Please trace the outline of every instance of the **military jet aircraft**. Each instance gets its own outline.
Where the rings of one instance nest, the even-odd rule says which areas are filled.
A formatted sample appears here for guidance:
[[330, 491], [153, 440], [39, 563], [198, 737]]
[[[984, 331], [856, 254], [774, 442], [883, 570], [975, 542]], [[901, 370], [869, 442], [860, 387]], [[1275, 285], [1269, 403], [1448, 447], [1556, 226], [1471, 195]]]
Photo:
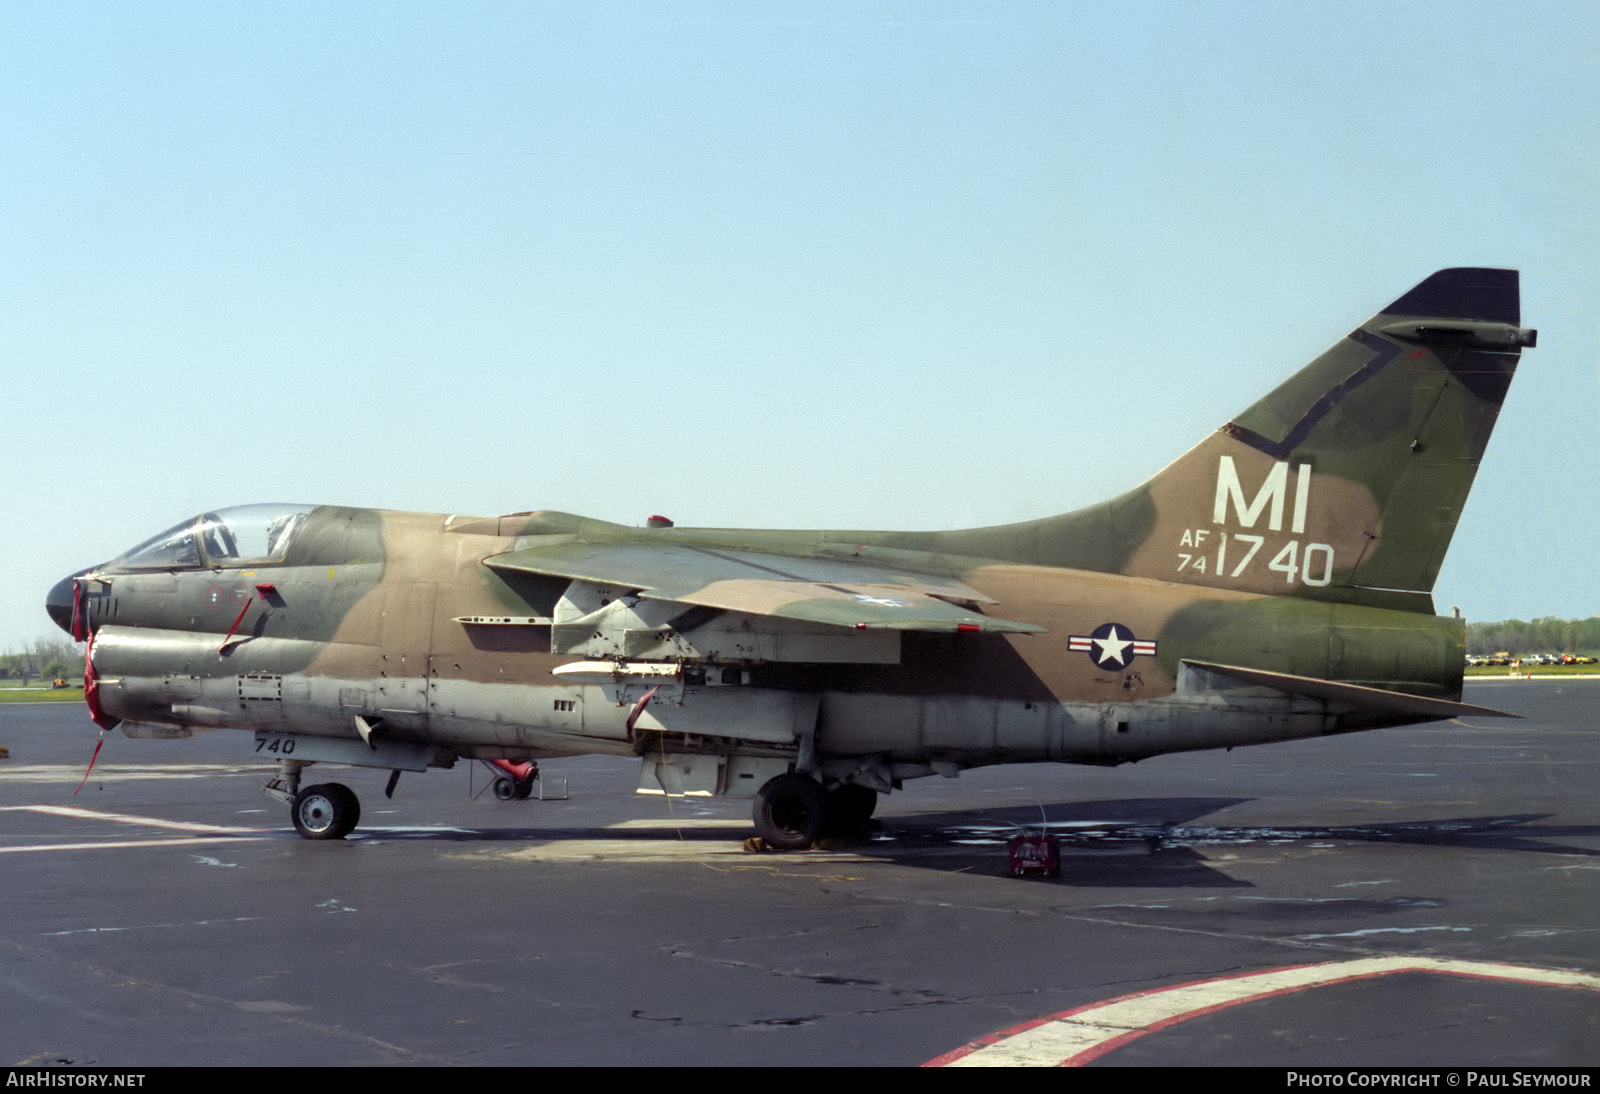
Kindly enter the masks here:
[[301, 771], [317, 762], [385, 768], [398, 775], [473, 759], [517, 762], [589, 752], [640, 756], [642, 791], [754, 798], [755, 832], [775, 849], [805, 848], [826, 831], [864, 824], [880, 796], [915, 778], [997, 763], [1051, 761], [1109, 766], [1173, 751], [1229, 747], [1493, 712], [1461, 703], [1464, 622], [1436, 616], [1430, 592], [1521, 353], [1536, 333], [1520, 327], [1517, 272], [1456, 268], [1429, 277], [1142, 486], [1087, 509], [1019, 524], [942, 532], [679, 529], [662, 517], [636, 528], [549, 510], [476, 518], [311, 505], [249, 505], [203, 513], [57, 585], [46, 599], [52, 618], [88, 647], [85, 691], [92, 719], [133, 736], [178, 737], [219, 726], [252, 732], [254, 755], [278, 762], [268, 787], [308, 839], [343, 838], [359, 821], [356, 795], [337, 782], [301, 787]]

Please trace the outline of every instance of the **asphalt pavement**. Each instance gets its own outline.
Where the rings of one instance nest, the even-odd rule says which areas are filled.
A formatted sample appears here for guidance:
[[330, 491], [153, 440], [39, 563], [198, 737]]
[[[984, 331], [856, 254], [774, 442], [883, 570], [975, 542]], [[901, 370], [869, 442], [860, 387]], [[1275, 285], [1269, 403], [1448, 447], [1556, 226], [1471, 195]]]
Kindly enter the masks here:
[[[96, 734], [79, 705], [0, 705], [0, 953], [0, 1063], [17, 1064], [913, 1065], [922, 1063], [1592, 1065], [1600, 1058], [1600, 805], [1600, 747], [1592, 727], [1600, 679], [1470, 682], [1466, 701], [1525, 714], [1150, 760], [1113, 770], [1027, 764], [917, 781], [884, 801], [870, 835], [807, 853], [747, 853], [748, 802], [636, 796], [637, 762], [597, 757], [546, 762], [546, 789], [566, 783], [565, 799], [497, 802], [480, 765], [402, 777], [393, 801], [383, 798], [384, 772], [313, 768], [314, 781], [345, 781], [362, 799], [363, 824], [347, 841], [313, 843], [294, 836], [284, 808], [263, 795], [249, 735], [223, 731], [180, 742], [108, 737], [93, 775], [75, 797]], [[1062, 871], [1056, 879], [1008, 877], [1006, 838], [1041, 823], [1062, 837]]]

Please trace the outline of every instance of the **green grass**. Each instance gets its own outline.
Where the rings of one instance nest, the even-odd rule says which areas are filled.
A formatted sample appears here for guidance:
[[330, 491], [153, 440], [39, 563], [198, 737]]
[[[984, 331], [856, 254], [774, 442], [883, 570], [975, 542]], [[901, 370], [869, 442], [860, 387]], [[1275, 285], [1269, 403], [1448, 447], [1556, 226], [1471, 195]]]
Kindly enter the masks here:
[[1538, 676], [1600, 675], [1600, 663], [1589, 665], [1565, 665], [1543, 666], [1528, 665], [1511, 667], [1503, 666], [1470, 666], [1465, 669], [1465, 674], [1470, 677], [1488, 677], [1530, 674]]
[[0, 686], [0, 703], [51, 702], [83, 701], [84, 693], [81, 686], [70, 687], [61, 689], [52, 689], [47, 686], [32, 686], [25, 688], [11, 682], [6, 682], [7, 686]]

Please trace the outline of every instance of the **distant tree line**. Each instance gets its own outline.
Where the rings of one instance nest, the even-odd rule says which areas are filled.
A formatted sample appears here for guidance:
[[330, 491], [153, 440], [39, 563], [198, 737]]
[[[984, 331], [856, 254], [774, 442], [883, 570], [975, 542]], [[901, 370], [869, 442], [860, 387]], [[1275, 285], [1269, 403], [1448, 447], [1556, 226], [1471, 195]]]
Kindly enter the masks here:
[[1495, 622], [1469, 623], [1467, 627], [1467, 650], [1469, 654], [1484, 656], [1503, 651], [1515, 654], [1554, 653], [1595, 653], [1600, 650], [1600, 616], [1577, 620], [1543, 617], [1532, 621], [1510, 620]]
[[0, 676], [20, 679], [66, 677], [77, 677], [83, 674], [84, 654], [68, 639], [39, 638], [30, 643], [20, 652], [8, 651], [0, 655]]

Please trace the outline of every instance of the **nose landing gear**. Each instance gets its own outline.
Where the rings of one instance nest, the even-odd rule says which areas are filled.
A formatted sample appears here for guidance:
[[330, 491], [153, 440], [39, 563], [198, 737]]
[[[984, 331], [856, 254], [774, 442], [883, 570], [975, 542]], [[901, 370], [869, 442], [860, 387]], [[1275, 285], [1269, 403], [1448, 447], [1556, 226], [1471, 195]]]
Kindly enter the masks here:
[[310, 764], [302, 761], [279, 759], [277, 775], [263, 787], [268, 795], [289, 806], [291, 822], [302, 837], [313, 840], [331, 840], [344, 838], [357, 826], [360, 816], [360, 805], [356, 794], [343, 784], [326, 783], [300, 789], [300, 772]]
[[356, 827], [360, 817], [359, 801], [355, 793], [340, 783], [326, 783], [309, 787], [297, 793], [292, 809], [292, 819], [295, 827], [301, 836], [314, 840], [342, 839]]

